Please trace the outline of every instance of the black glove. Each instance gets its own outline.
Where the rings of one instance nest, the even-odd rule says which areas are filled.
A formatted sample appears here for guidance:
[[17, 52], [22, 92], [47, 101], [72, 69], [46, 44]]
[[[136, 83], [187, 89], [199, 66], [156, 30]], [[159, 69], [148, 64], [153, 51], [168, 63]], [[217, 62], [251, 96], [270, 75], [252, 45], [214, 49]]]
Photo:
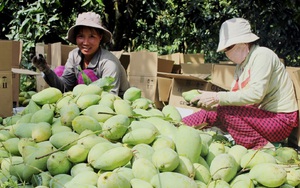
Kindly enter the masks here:
[[38, 56], [34, 56], [32, 59], [32, 62], [35, 67], [42, 72], [47, 72], [51, 69], [50, 68], [47, 63], [44, 57], [42, 56], [44, 55], [39, 54]]

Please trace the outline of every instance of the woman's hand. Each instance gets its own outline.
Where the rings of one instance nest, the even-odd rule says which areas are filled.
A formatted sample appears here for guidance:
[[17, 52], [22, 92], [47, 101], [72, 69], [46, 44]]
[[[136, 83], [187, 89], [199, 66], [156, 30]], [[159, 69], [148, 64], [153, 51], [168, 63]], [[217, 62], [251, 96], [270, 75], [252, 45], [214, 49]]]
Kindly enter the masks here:
[[199, 91], [200, 94], [193, 98], [190, 102], [197, 105], [197, 107], [208, 110], [212, 110], [218, 106], [219, 102], [219, 101], [218, 97], [217, 92], [206, 91], [200, 90]]
[[32, 62], [35, 67], [42, 72], [46, 72], [50, 70], [50, 68], [47, 64], [45, 58], [44, 59], [43, 55], [39, 54], [38, 56], [34, 56], [32, 59]]

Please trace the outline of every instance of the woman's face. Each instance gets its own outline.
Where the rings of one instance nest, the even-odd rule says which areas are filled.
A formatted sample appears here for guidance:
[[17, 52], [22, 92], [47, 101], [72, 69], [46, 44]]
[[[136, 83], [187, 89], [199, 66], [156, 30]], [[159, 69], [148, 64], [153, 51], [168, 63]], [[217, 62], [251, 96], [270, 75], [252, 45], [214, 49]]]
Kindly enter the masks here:
[[94, 54], [98, 49], [100, 45], [101, 39], [102, 41], [102, 36], [97, 29], [92, 28], [88, 27], [81, 27], [76, 37], [76, 41], [77, 45], [82, 53], [85, 57], [93, 56]]

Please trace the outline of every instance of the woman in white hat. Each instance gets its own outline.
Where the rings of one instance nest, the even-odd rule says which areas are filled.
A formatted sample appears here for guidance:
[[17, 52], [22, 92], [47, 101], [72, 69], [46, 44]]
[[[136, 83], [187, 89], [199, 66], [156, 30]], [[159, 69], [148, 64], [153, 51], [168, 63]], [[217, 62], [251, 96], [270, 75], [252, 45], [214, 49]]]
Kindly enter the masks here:
[[196, 102], [201, 110], [182, 119], [184, 123], [191, 126], [197, 126], [206, 123], [210, 126], [216, 126], [229, 133], [237, 144], [243, 145], [247, 148], [257, 149], [263, 147], [270, 147], [272, 142], [279, 142], [287, 138], [290, 134], [293, 128], [298, 127], [298, 108], [292, 81], [285, 69], [284, 65], [273, 51], [265, 47], [261, 47], [254, 42], [260, 38], [251, 32], [251, 28], [249, 22], [242, 18], [234, 18], [226, 21], [221, 25], [219, 36], [219, 42], [217, 52], [224, 52], [229, 59], [236, 64], [236, 68], [232, 85], [231, 90], [227, 92], [216, 92], [200, 91], [201, 93], [190, 102]]
[[87, 83], [87, 78], [83, 79], [83, 72], [89, 77], [88, 82], [94, 81], [100, 78], [108, 77], [112, 77], [115, 79], [113, 83], [115, 87], [110, 91], [120, 96], [130, 87], [125, 70], [118, 58], [109, 51], [104, 48], [100, 45], [111, 42], [112, 38], [112, 34], [103, 26], [99, 15], [93, 12], [86, 12], [78, 15], [75, 25], [70, 28], [67, 34], [67, 38], [71, 43], [76, 44], [78, 48], [76, 48], [70, 52], [62, 74], [58, 76], [55, 72], [50, 69], [42, 55], [36, 56], [32, 59], [33, 64], [41, 71], [44, 73], [44, 79], [51, 87], [55, 87], [59, 89], [63, 92], [71, 91], [77, 84]]

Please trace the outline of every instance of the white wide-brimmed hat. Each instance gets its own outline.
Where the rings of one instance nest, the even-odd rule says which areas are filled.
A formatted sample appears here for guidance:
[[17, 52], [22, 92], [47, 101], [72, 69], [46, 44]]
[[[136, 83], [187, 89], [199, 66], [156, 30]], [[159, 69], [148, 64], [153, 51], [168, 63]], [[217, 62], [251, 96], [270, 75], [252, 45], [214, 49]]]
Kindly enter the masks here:
[[253, 33], [252, 33], [250, 24], [248, 20], [241, 18], [233, 18], [224, 22], [221, 26], [219, 36], [219, 42], [217, 50], [217, 52], [223, 51], [224, 50], [228, 47], [235, 44], [242, 43], [248, 43], [253, 42], [259, 39], [259, 37]]
[[112, 36], [111, 32], [104, 27], [101, 20], [100, 15], [97, 14], [93, 12], [85, 12], [80, 14], [79, 14], [76, 20], [76, 24], [69, 29], [67, 34], [67, 38], [71, 43], [76, 44], [76, 37], [74, 33], [76, 27], [81, 26], [86, 26], [96, 28], [103, 30], [102, 44], [103, 43], [107, 43], [111, 42]]

